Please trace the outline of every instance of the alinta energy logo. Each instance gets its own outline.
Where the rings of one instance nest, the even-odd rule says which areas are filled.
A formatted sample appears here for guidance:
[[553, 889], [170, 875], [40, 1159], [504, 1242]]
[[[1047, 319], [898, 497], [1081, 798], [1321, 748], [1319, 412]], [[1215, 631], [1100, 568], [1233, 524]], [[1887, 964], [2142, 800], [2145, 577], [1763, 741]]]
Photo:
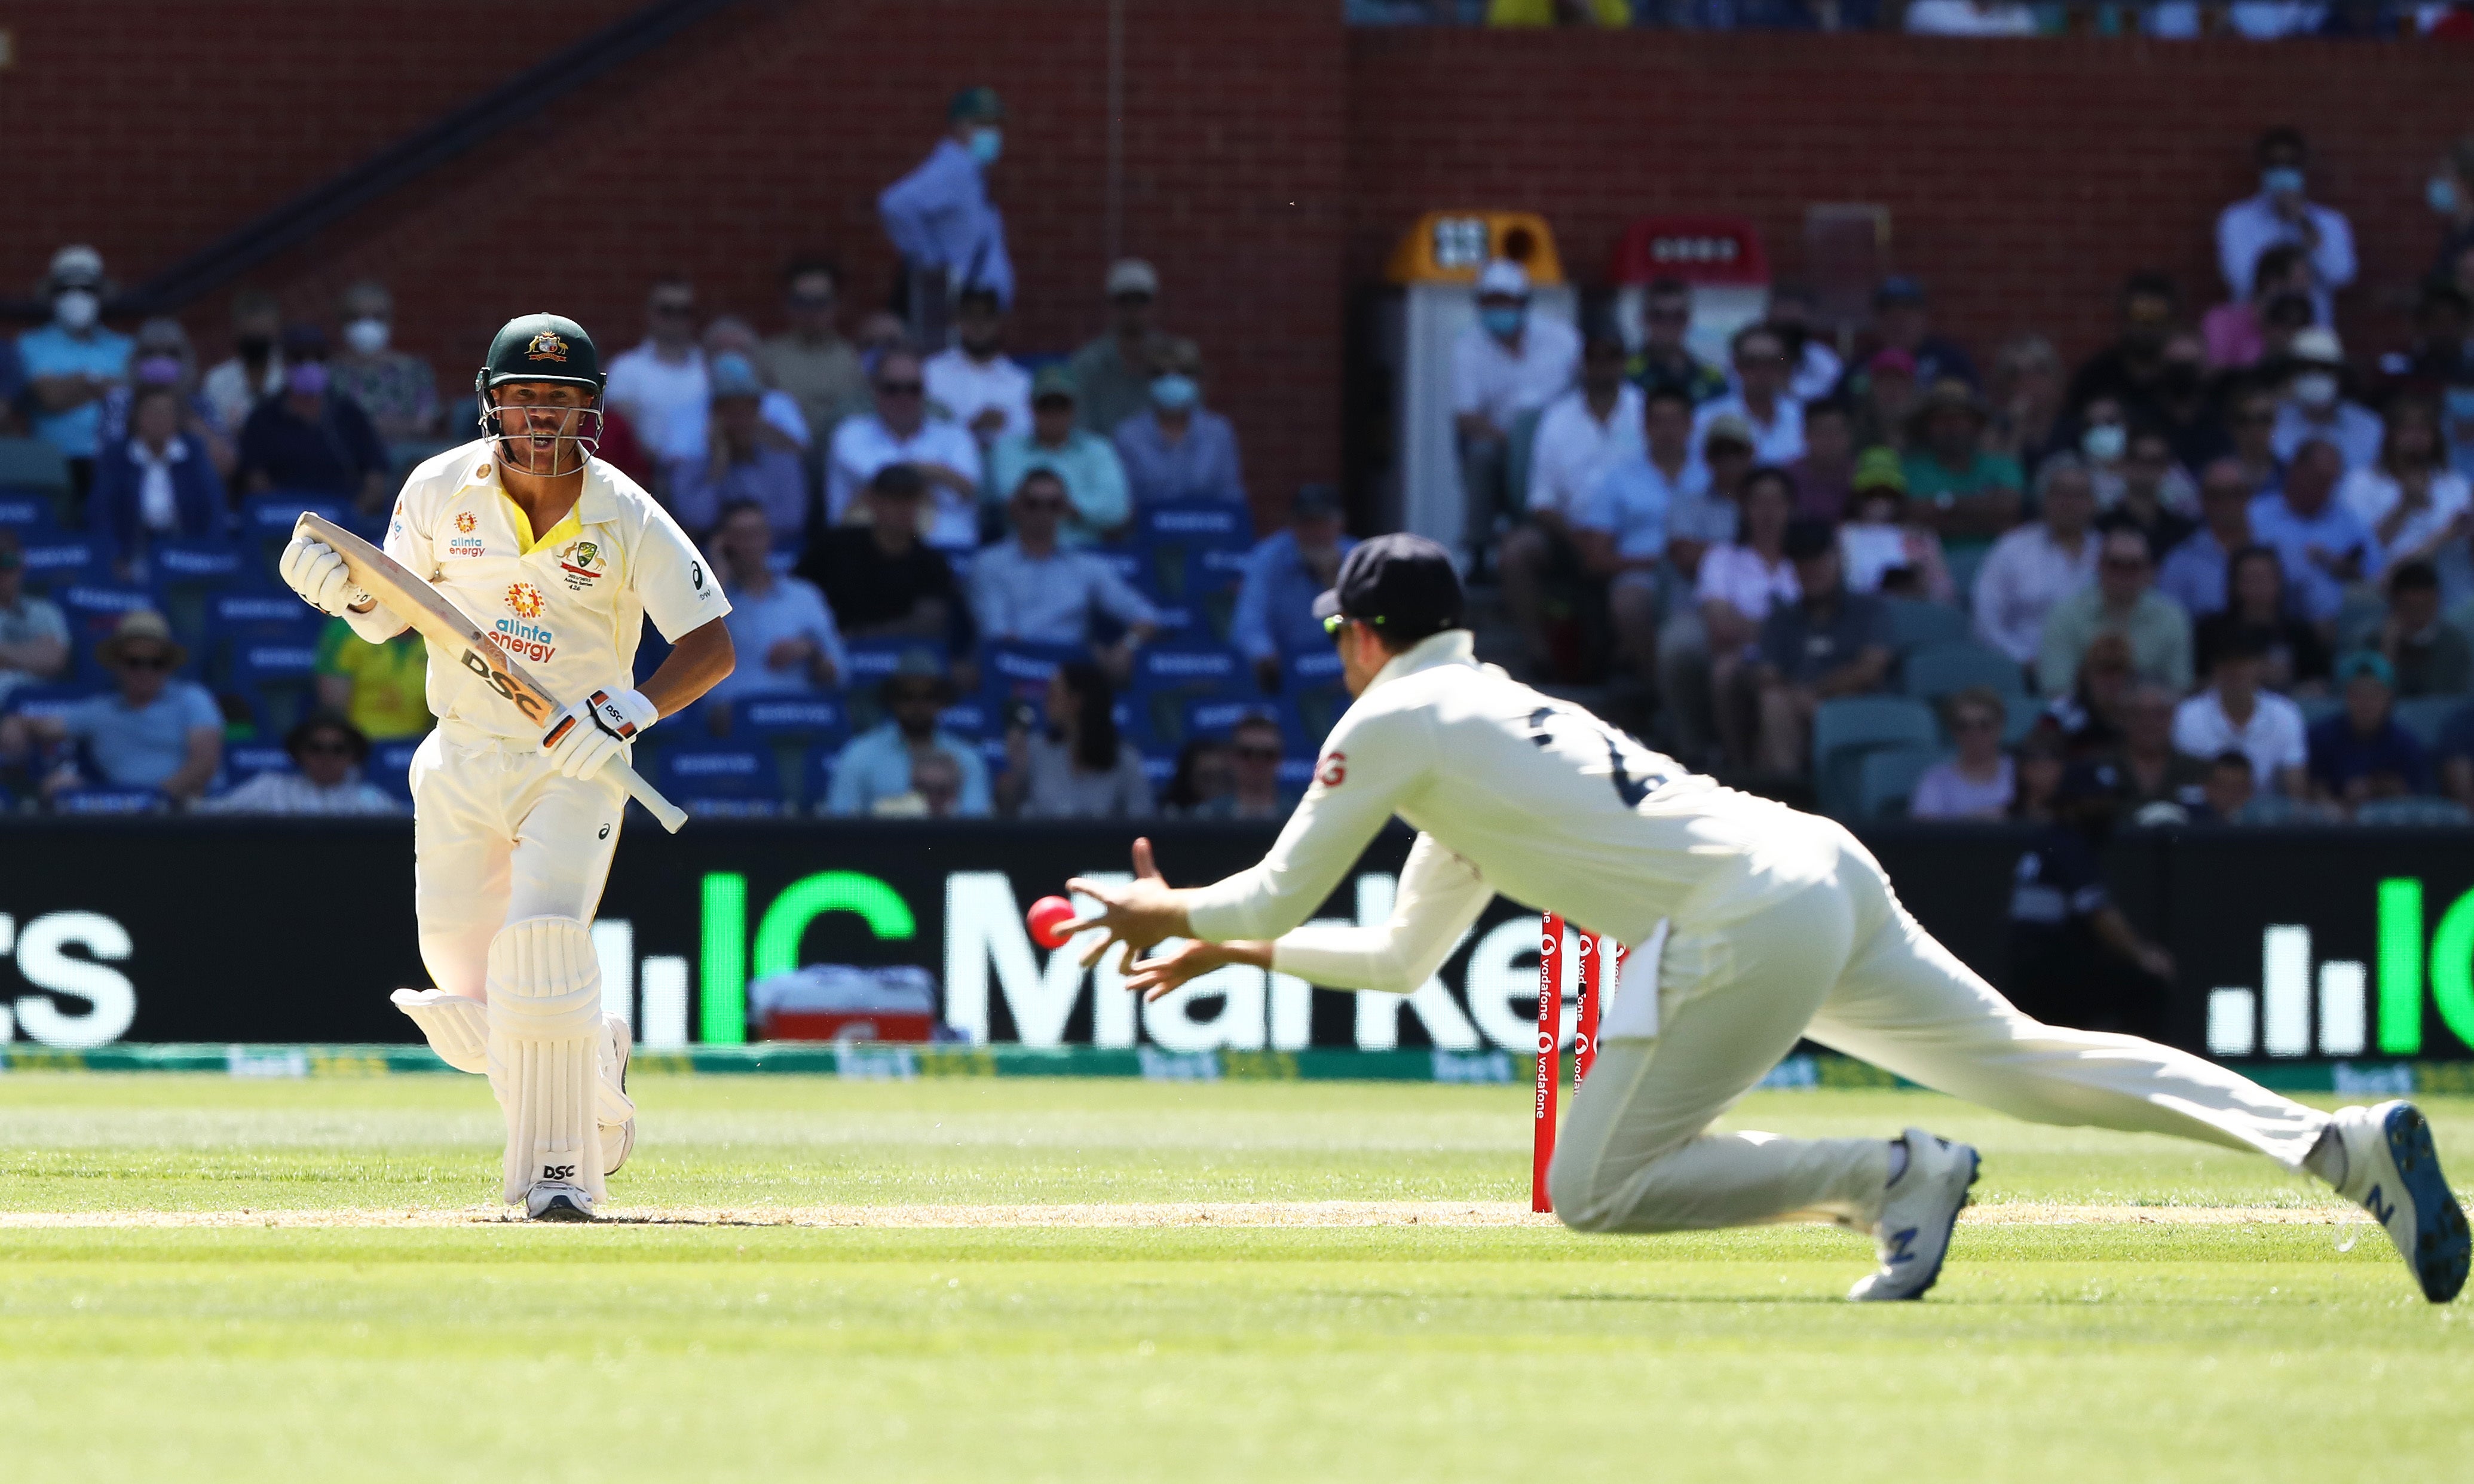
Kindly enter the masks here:
[[538, 618], [543, 611], [544, 598], [539, 588], [527, 583], [516, 583], [508, 586], [505, 592], [505, 600], [510, 610], [520, 617], [527, 619]]

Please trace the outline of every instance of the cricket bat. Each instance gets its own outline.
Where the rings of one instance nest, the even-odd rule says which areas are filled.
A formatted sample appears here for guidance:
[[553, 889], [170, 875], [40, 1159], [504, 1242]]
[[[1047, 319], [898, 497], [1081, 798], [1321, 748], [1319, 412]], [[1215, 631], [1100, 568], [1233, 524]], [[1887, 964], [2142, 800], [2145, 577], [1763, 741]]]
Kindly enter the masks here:
[[[444, 653], [453, 656], [537, 726], [551, 730], [565, 708], [450, 598], [370, 543], [315, 513], [303, 512], [295, 531], [323, 542], [344, 558], [351, 580]], [[625, 790], [668, 831], [676, 833], [689, 817], [621, 759], [614, 758], [603, 766], [616, 774]], [[591, 725], [571, 718], [569, 725]]]

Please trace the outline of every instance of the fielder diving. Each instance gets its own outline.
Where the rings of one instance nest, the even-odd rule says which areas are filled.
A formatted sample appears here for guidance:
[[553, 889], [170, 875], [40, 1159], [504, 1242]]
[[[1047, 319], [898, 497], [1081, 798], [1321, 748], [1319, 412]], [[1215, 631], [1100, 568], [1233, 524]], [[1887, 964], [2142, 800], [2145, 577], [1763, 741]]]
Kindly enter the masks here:
[[[1190, 939], [1128, 969], [1128, 988], [1154, 996], [1229, 962], [1270, 968], [1329, 987], [1411, 993], [1433, 973], [1496, 892], [1634, 946], [1601, 1021], [1599, 1057], [1572, 1108], [1548, 1174], [1553, 1209], [1568, 1227], [1587, 1232], [1660, 1232], [1818, 1218], [1871, 1233], [1880, 1265], [1851, 1291], [1856, 1300], [1916, 1299], [1934, 1283], [1978, 1165], [1977, 1151], [1911, 1128], [1899, 1139], [1809, 1139], [1710, 1130], [1713, 1120], [1806, 1037], [1929, 1087], [2031, 1120], [2163, 1133], [2256, 1152], [2321, 1179], [2381, 1221], [2431, 1302], [2453, 1300], [2468, 1276], [2468, 1222], [2441, 1175], [2427, 1122], [2410, 1102], [2318, 1113], [2197, 1057], [2137, 1038], [2051, 1027], [2022, 1014], [1918, 925], [1864, 847], [1840, 825], [1699, 778], [1577, 707], [1540, 693], [1473, 659], [1458, 579], [1442, 546], [1396, 534], [1359, 544], [1318, 604], [1356, 701], [1330, 732], [1305, 797], [1262, 863], [1205, 888], [1170, 889], [1138, 840], [1132, 882], [1073, 881], [1096, 905], [1071, 927], [1105, 929], [1087, 956]], [[1303, 924], [1395, 813], [1418, 829], [1389, 922], [1379, 926]]]
[[[597, 457], [604, 378], [594, 343], [572, 320], [538, 313], [512, 320], [496, 335], [475, 383], [483, 438], [423, 462], [407, 478], [390, 519], [383, 551], [492, 626], [492, 636], [557, 696], [579, 698], [545, 728], [439, 645], [429, 647], [425, 695], [438, 723], [411, 762], [416, 850], [415, 900], [422, 958], [437, 988], [393, 995], [449, 1065], [488, 1076], [508, 1125], [503, 1198], [536, 1219], [587, 1220], [635, 1142], [635, 1108], [625, 1092], [630, 1028], [602, 1010], [600, 976], [588, 926], [603, 890], [627, 800], [614, 768], [644, 728], [694, 702], [733, 669], [727, 601], [691, 539], [643, 488]], [[280, 573], [304, 599], [373, 643], [388, 641], [407, 624], [352, 583], [341, 554], [303, 532], [283, 551]], [[674, 648], [638, 689], [631, 669], [645, 616]]]

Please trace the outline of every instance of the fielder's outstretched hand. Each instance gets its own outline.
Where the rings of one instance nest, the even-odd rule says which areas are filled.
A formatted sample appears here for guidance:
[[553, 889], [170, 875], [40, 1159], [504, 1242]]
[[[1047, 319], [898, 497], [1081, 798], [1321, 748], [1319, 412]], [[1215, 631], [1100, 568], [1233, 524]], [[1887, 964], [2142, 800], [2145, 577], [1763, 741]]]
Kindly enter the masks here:
[[1188, 934], [1184, 892], [1168, 887], [1155, 864], [1149, 838], [1138, 838], [1131, 848], [1134, 880], [1122, 885], [1099, 883], [1080, 876], [1068, 881], [1068, 890], [1100, 902], [1099, 915], [1086, 915], [1064, 926], [1063, 931], [1076, 934], [1097, 926], [1107, 933], [1080, 960], [1085, 967], [1096, 965], [1114, 943], [1127, 944], [1128, 965], [1145, 950], [1165, 939]]
[[1187, 940], [1167, 952], [1128, 966], [1124, 988], [1155, 1001], [1194, 979], [1229, 964], [1248, 964], [1266, 969], [1271, 967], [1273, 945], [1268, 942], [1241, 941], [1220, 944]]

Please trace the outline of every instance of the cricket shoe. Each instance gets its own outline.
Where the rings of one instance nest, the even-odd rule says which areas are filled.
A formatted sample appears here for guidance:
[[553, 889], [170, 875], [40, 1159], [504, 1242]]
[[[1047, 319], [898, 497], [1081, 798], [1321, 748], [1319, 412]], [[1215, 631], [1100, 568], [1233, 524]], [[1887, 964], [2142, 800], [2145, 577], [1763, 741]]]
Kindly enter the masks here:
[[2469, 1222], [2442, 1175], [2426, 1117], [2413, 1104], [2399, 1100], [2369, 1107], [2348, 1107], [2337, 1111], [2333, 1121], [2346, 1156], [2346, 1179], [2338, 1186], [2340, 1194], [2363, 1206], [2383, 1226], [2431, 1302], [2443, 1304], [2454, 1300], [2468, 1278]]
[[593, 1203], [590, 1194], [578, 1185], [565, 1181], [543, 1181], [535, 1184], [526, 1193], [525, 1208], [527, 1219], [536, 1221], [587, 1222], [593, 1220]]
[[1888, 1187], [1880, 1216], [1872, 1228], [1881, 1266], [1854, 1285], [1848, 1298], [1860, 1302], [1919, 1300], [1936, 1281], [1946, 1257], [1958, 1212], [1970, 1202], [1969, 1190], [1977, 1179], [1979, 1160], [1977, 1150], [1910, 1127], [1903, 1136], [1908, 1154], [1906, 1166]]
[[624, 1165], [631, 1153], [636, 1137], [635, 1108], [626, 1091], [633, 1036], [627, 1022], [619, 1017], [603, 1016], [603, 1037], [599, 1051], [600, 1079], [596, 1108], [606, 1176], [616, 1173]]

